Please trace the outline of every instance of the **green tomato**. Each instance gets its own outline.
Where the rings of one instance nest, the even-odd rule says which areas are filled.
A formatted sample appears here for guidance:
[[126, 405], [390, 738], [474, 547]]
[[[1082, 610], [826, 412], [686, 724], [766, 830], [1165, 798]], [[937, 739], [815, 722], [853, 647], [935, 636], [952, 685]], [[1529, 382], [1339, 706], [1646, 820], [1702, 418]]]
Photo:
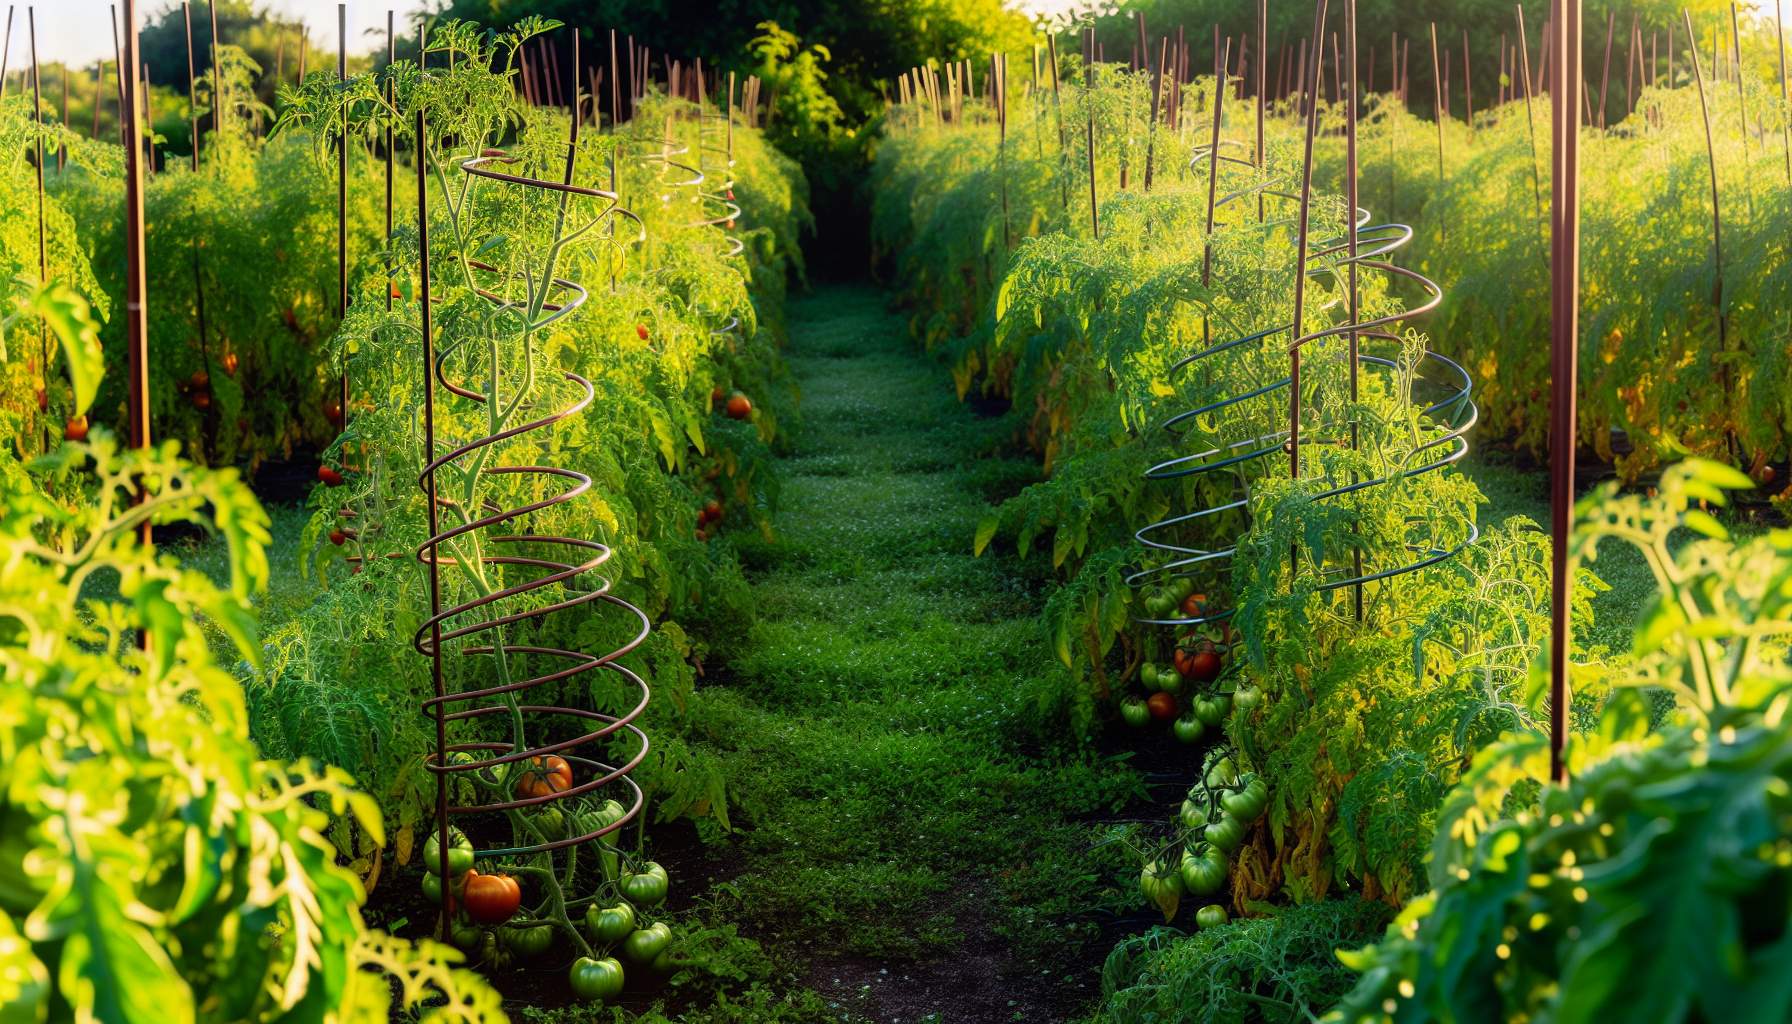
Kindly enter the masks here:
[[1203, 802], [1198, 802], [1192, 794], [1185, 798], [1181, 805], [1179, 813], [1179, 820], [1183, 827], [1190, 830], [1199, 828], [1207, 823], [1207, 813]]
[[1215, 928], [1227, 923], [1228, 915], [1224, 907], [1218, 904], [1209, 904], [1197, 910], [1196, 919], [1197, 925], [1203, 929]]
[[1207, 726], [1199, 719], [1185, 714], [1174, 721], [1172, 729], [1176, 739], [1185, 744], [1199, 743]]
[[624, 939], [635, 930], [637, 920], [634, 908], [626, 901], [607, 908], [600, 908], [594, 904], [587, 909], [585, 920], [587, 929], [594, 938], [603, 943], [614, 943]]
[[1128, 697], [1122, 701], [1120, 709], [1122, 718], [1126, 724], [1135, 728], [1142, 728], [1149, 723], [1151, 716], [1150, 711], [1145, 701], [1135, 695]]
[[537, 811], [534, 816], [534, 824], [547, 839], [556, 840], [565, 836], [565, 818], [563, 813], [558, 807], [549, 806]]
[[1168, 901], [1180, 897], [1182, 890], [1182, 880], [1178, 871], [1172, 869], [1162, 861], [1154, 860], [1149, 862], [1141, 869], [1140, 880], [1141, 891], [1151, 904], [1160, 908], [1165, 907]]
[[[447, 853], [448, 866], [450, 875], [457, 878], [470, 870], [474, 862], [474, 850], [467, 838], [457, 829], [450, 829], [449, 837], [450, 843]], [[423, 865], [428, 873], [439, 873], [441, 867], [440, 858], [439, 833], [432, 830], [426, 842], [423, 853]]]
[[499, 931], [499, 939], [507, 948], [524, 957], [533, 957], [543, 955], [552, 944], [554, 937], [554, 928], [550, 923], [526, 928], [504, 928]]
[[1229, 816], [1248, 823], [1257, 819], [1267, 807], [1268, 795], [1267, 785], [1255, 775], [1246, 777], [1244, 789], [1234, 792], [1228, 793], [1221, 798], [1221, 805]]
[[[592, 833], [622, 820], [627, 814], [627, 809], [615, 799], [609, 799], [595, 809], [577, 815], [577, 824], [582, 834]], [[613, 881], [617, 879], [620, 863], [619, 855], [611, 839], [618, 833], [612, 832], [597, 840], [599, 847], [598, 852], [606, 880]]]
[[[426, 872], [421, 879], [420, 888], [432, 907], [439, 907], [442, 899], [442, 892], [441, 879], [433, 873]], [[464, 890], [464, 876], [454, 879], [451, 891], [456, 905]]]
[[1194, 703], [1193, 711], [1196, 718], [1207, 726], [1220, 726], [1229, 710], [1230, 699], [1222, 694], [1211, 698], [1207, 697], [1198, 698]]
[[1238, 775], [1231, 758], [1227, 756], [1219, 759], [1206, 772], [1204, 781], [1210, 789], [1215, 789], [1229, 787], [1237, 782]]
[[1147, 662], [1140, 668], [1140, 682], [1147, 691], [1155, 692], [1163, 688], [1163, 681], [1160, 677], [1157, 665]]
[[624, 956], [632, 962], [645, 965], [650, 964], [671, 946], [672, 934], [668, 925], [663, 922], [657, 922], [645, 928], [638, 929], [629, 934], [623, 943], [622, 950]]
[[631, 872], [623, 874], [620, 884], [621, 892], [632, 904], [649, 907], [655, 906], [664, 901], [669, 889], [669, 878], [664, 868], [655, 862], [648, 862], [643, 872]]
[[1235, 852], [1242, 844], [1246, 831], [1245, 824], [1238, 819], [1227, 815], [1223, 815], [1216, 821], [1209, 822], [1204, 833], [1204, 838], [1215, 847], [1227, 853]]
[[1200, 844], [1196, 849], [1185, 851], [1180, 867], [1180, 877], [1187, 891], [1196, 895], [1209, 895], [1220, 890], [1225, 884], [1228, 868], [1228, 861], [1224, 853], [1208, 844]]
[[1154, 618], [1163, 618], [1170, 606], [1170, 602], [1163, 594], [1154, 592], [1146, 596], [1144, 600], [1144, 606], [1148, 615]]
[[1193, 580], [1185, 576], [1177, 576], [1169, 586], [1173, 601], [1180, 602], [1194, 592]]
[[1173, 695], [1180, 694], [1184, 688], [1184, 679], [1180, 673], [1171, 668], [1161, 672], [1158, 677], [1160, 689]]
[[450, 926], [450, 939], [453, 945], [470, 953], [479, 951], [487, 938], [486, 930], [457, 916]]
[[572, 965], [569, 971], [569, 983], [575, 995], [583, 1001], [592, 1002], [615, 998], [622, 992], [625, 982], [622, 964], [613, 958], [594, 959], [589, 957], [580, 957]]
[[1262, 696], [1261, 690], [1254, 686], [1246, 686], [1237, 690], [1233, 696], [1233, 702], [1241, 710], [1248, 711], [1255, 707], [1261, 700]]

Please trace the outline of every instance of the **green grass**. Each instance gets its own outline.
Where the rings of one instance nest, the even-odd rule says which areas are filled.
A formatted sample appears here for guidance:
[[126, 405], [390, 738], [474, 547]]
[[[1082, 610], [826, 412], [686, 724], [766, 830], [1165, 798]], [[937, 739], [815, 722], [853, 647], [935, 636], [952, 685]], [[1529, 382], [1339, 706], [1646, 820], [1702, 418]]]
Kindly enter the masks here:
[[[884, 311], [880, 292], [832, 288], [795, 304], [789, 362], [805, 393], [803, 427], [782, 467], [782, 509], [775, 541], [739, 536], [760, 611], [739, 649], [721, 652], [725, 683], [702, 689], [690, 715], [694, 737], [722, 756], [740, 830], [719, 840], [742, 868], [723, 886], [725, 904], [774, 954], [810, 968], [812, 984], [832, 989], [831, 963], [848, 957], [902, 962], [948, 955], [996, 937], [1006, 951], [996, 969], [1010, 976], [1016, 992], [1075, 973], [1089, 986], [1103, 949], [1089, 946], [1088, 910], [1132, 903], [1117, 885], [1127, 874], [1117, 852], [1090, 853], [1102, 828], [1077, 821], [1119, 808], [1141, 792], [1137, 774], [1066, 737], [1063, 722], [1076, 685], [1052, 658], [1037, 619], [1048, 581], [1040, 568], [969, 550], [990, 494], [1034, 475], [1030, 462], [1001, 455], [1009, 425], [979, 418], [955, 401], [946, 375], [914, 352], [898, 318]], [[940, 990], [936, 1009], [952, 1020], [954, 992]]]

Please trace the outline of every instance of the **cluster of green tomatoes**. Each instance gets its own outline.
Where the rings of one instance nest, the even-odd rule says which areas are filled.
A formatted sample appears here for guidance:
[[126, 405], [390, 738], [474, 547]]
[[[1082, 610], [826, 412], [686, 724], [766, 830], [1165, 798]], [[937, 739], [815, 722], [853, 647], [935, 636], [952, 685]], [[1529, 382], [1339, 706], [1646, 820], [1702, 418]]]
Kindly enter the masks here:
[[[591, 1002], [615, 998], [622, 992], [626, 979], [624, 963], [664, 975], [674, 966], [671, 953], [673, 932], [667, 923], [648, 921], [647, 913], [667, 900], [670, 876], [660, 864], [650, 861], [637, 863], [603, 838], [593, 842], [605, 879], [586, 902], [578, 947], [587, 951], [572, 963], [567, 980], [577, 998]], [[447, 861], [453, 914], [448, 928], [450, 940], [479, 962], [498, 960], [500, 947], [514, 958], [538, 958], [556, 946], [556, 930], [578, 931], [564, 904], [551, 895], [536, 912], [519, 919], [524, 888], [517, 878], [501, 872], [482, 873], [475, 868], [477, 852], [464, 834], [451, 829]], [[609, 800], [594, 808], [573, 813], [575, 834], [591, 833], [621, 822], [628, 813], [618, 801]], [[432, 833], [424, 846], [423, 894], [436, 906], [442, 901], [441, 855], [437, 835]], [[551, 839], [567, 835], [564, 814], [550, 806], [532, 816], [535, 829]]]
[[[1166, 852], [1150, 860], [1141, 871], [1141, 888], [1147, 899], [1171, 915], [1183, 894], [1208, 898], [1223, 889], [1230, 872], [1230, 857], [1243, 845], [1249, 826], [1264, 814], [1269, 802], [1268, 784], [1252, 773], [1240, 774], [1230, 754], [1219, 746], [1210, 751], [1200, 780], [1188, 790], [1177, 815], [1178, 835]], [[1229, 918], [1222, 904], [1208, 903], [1196, 911], [1197, 926], [1207, 928], [1221, 925]]]

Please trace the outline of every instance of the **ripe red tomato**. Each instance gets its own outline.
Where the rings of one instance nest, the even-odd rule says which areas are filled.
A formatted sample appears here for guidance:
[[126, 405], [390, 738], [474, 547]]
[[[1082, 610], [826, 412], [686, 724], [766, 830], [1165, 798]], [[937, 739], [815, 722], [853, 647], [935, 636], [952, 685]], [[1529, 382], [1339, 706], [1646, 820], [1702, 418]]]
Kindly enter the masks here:
[[238, 368], [239, 362], [239, 356], [233, 351], [227, 351], [221, 358], [222, 367], [225, 373], [229, 376], [234, 377]]
[[1160, 721], [1166, 721], [1176, 718], [1179, 712], [1178, 703], [1174, 695], [1167, 692], [1160, 691], [1150, 695], [1146, 703], [1152, 717]]
[[87, 417], [83, 415], [68, 418], [65, 424], [65, 440], [79, 442], [84, 440], [88, 436], [89, 428]]
[[1194, 593], [1187, 596], [1181, 604], [1181, 609], [1184, 614], [1191, 618], [1204, 616], [1207, 611], [1207, 600], [1205, 595], [1200, 593]]
[[728, 400], [726, 406], [726, 412], [729, 417], [738, 420], [744, 420], [750, 416], [752, 409], [751, 401], [742, 393], [736, 391]]
[[505, 874], [482, 874], [469, 870], [464, 883], [463, 899], [466, 913], [473, 921], [487, 925], [501, 923], [515, 914], [520, 905], [520, 887], [516, 880]]
[[526, 797], [543, 797], [571, 788], [573, 776], [572, 769], [565, 759], [557, 755], [548, 755], [544, 761], [541, 757], [530, 758], [530, 768], [522, 773], [517, 784], [518, 793]]
[[200, 390], [192, 392], [191, 401], [194, 407], [202, 411], [208, 410], [212, 404], [212, 397], [210, 392], [206, 390]]
[[201, 369], [195, 371], [189, 379], [192, 387], [197, 390], [208, 388], [210, 379], [208, 371]]
[[1212, 682], [1220, 673], [1222, 666], [1222, 660], [1216, 652], [1210, 649], [1203, 648], [1194, 652], [1187, 660], [1189, 669], [1185, 675], [1201, 683]]
[[636, 324], [636, 332], [639, 339], [645, 342], [649, 337], [649, 331], [645, 324]]
[[342, 415], [342, 408], [339, 401], [333, 398], [325, 400], [322, 410], [327, 420], [333, 424], [340, 424]]
[[330, 466], [324, 465], [318, 468], [317, 475], [319, 480], [328, 486], [334, 487], [342, 485], [344, 478], [340, 472]]
[[339, 547], [345, 543], [347, 536], [343, 530], [339, 529], [333, 529], [328, 536], [331, 542]]
[[733, 201], [736, 198], [732, 189], [728, 189], [726, 192], [726, 197], [729, 201]]
[[721, 520], [725, 514], [719, 501], [711, 500], [703, 507], [702, 514], [708, 522], [713, 522]]

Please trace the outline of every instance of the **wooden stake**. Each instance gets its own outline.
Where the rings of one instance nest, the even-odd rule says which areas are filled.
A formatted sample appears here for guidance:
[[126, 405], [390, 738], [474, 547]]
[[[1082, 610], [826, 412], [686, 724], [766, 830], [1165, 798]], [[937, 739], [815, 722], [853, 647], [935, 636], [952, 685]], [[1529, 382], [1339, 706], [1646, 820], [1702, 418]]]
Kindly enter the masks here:
[[[133, 448], [146, 449], [150, 446], [147, 303], [141, 139], [143, 135], [137, 100], [138, 77], [135, 73], [140, 54], [136, 0], [123, 0], [125, 26], [119, 77], [125, 100], [120, 109], [124, 161], [126, 298], [125, 319], [127, 354], [129, 440]], [[139, 544], [147, 550], [151, 545], [150, 523], [146, 517], [139, 528]], [[146, 495], [140, 483], [134, 500], [139, 505]]]
[[1559, 784], [1566, 782], [1565, 746], [1571, 693], [1569, 679], [1571, 581], [1568, 558], [1574, 500], [1573, 489], [1577, 434], [1578, 285], [1579, 279], [1579, 114], [1583, 84], [1580, 0], [1553, 0], [1552, 32], [1557, 58], [1550, 90], [1553, 114], [1551, 267], [1552, 381], [1551, 472], [1552, 490], [1552, 619], [1550, 707], [1551, 779]]

